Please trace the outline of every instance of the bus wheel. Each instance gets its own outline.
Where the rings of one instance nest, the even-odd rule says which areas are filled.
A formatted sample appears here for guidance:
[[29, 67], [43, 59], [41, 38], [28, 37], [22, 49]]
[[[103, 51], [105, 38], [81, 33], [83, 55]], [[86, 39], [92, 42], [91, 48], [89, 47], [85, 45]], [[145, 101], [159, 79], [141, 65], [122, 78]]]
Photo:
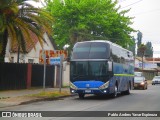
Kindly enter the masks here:
[[125, 95], [129, 95], [130, 93], [130, 84], [128, 84], [128, 88], [124, 93]]
[[117, 91], [118, 89], [116, 85], [115, 84], [114, 93], [110, 94], [111, 99], [112, 98], [116, 98], [117, 96]]
[[130, 86], [129, 84], [128, 89], [126, 92], [126, 95], [129, 95], [130, 93]]
[[80, 99], [83, 99], [85, 94], [81, 93], [78, 94]]

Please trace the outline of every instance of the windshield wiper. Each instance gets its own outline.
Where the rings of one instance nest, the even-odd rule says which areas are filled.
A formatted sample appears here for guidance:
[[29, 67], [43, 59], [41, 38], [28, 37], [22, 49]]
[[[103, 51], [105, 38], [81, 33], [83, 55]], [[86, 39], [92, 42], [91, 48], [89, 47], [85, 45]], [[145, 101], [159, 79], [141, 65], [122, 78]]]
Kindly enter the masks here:
[[72, 78], [75, 79], [80, 77], [84, 77], [86, 75], [78, 75], [76, 76], [74, 75], [76, 74], [72, 75], [76, 77]]

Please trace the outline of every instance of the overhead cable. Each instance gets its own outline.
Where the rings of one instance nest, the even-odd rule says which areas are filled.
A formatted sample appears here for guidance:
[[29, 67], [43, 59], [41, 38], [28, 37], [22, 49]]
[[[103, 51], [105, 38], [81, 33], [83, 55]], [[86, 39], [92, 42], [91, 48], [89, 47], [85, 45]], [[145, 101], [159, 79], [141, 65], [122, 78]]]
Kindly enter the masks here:
[[140, 0], [138, 1], [128, 5], [121, 8], [119, 9], [122, 9], [133, 5], [138, 3], [142, 1], [143, 0]]

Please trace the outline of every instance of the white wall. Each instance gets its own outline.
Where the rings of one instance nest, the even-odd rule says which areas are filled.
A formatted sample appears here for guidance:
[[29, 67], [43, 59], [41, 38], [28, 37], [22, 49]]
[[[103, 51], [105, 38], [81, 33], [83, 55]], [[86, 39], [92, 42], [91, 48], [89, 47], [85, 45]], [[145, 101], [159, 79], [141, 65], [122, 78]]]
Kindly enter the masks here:
[[[22, 63], [28, 63], [28, 59], [32, 59], [35, 61], [32, 63], [39, 63], [39, 53], [41, 49], [42, 51], [42, 48], [39, 42], [38, 41], [36, 45], [35, 46], [35, 50], [34, 48], [27, 54], [21, 54], [20, 52], [19, 57], [19, 62]], [[17, 62], [17, 53], [12, 53], [11, 54], [10, 49], [11, 44], [10, 46], [11, 43], [9, 38], [7, 45], [5, 58], [5, 62], [11, 62], [11, 58], [13, 58], [13, 61], [16, 62]], [[43, 35], [45, 40], [44, 45], [44, 50], [55, 50], [53, 46], [46, 33]]]
[[[71, 85], [70, 84], [70, 65], [68, 64], [67, 63], [65, 69], [63, 69], [62, 83], [62, 85], [63, 87]], [[63, 66], [64, 68], [64, 65]]]

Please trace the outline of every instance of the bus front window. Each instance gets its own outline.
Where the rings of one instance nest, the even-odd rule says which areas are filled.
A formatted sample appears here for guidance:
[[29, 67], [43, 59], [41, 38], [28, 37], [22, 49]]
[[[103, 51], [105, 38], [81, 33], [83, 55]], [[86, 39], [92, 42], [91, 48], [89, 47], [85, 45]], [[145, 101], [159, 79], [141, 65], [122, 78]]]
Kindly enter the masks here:
[[94, 76], [100, 76], [98, 77], [102, 76], [105, 76], [106, 75], [108, 70], [108, 66], [107, 62], [101, 61], [92, 61], [90, 62], [89, 63], [89, 75]]
[[86, 62], [75, 61], [77, 62], [71, 62], [71, 78], [75, 79], [76, 77], [78, 80], [78, 77], [87, 76], [88, 74], [88, 62], [84, 61]]
[[72, 78], [70, 78], [73, 83], [73, 81], [88, 80], [100, 80], [100, 78], [103, 82], [105, 79], [105, 82], [108, 74], [108, 66], [107, 61], [72, 61], [70, 65], [71, 65], [70, 73], [70, 77]]

